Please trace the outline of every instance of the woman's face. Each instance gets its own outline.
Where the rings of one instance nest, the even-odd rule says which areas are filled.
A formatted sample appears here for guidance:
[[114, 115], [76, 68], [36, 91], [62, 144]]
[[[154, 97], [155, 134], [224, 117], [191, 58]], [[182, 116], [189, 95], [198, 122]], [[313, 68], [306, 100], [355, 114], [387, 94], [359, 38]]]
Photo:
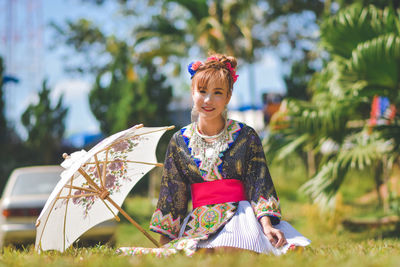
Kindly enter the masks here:
[[209, 79], [209, 80], [206, 86], [196, 83], [192, 91], [192, 96], [195, 108], [196, 108], [199, 114], [199, 119], [204, 119], [208, 120], [212, 119], [219, 118], [224, 110], [225, 106], [230, 102], [231, 93], [229, 92], [227, 83], [220, 79]]

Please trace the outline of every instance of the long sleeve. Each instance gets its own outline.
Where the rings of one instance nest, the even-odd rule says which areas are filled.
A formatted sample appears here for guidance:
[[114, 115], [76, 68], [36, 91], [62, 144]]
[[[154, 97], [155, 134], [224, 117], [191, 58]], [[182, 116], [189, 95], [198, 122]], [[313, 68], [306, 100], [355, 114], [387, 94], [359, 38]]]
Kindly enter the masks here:
[[150, 230], [164, 235], [172, 239], [177, 238], [179, 233], [181, 224], [187, 212], [187, 208], [190, 192], [188, 183], [182, 174], [182, 172], [179, 168], [178, 160], [179, 156], [177, 149], [177, 143], [176, 141], [177, 135], [174, 135], [171, 140], [167, 149], [162, 178], [159, 198], [156, 210], [155, 211], [150, 222]]
[[261, 141], [256, 132], [251, 128], [249, 129], [247, 142], [248, 142], [246, 159], [247, 167], [244, 183], [248, 199], [250, 201], [256, 216], [259, 219], [264, 216], [269, 216], [273, 225], [280, 223], [281, 213], [279, 204], [279, 200], [277, 196], [267, 165]]

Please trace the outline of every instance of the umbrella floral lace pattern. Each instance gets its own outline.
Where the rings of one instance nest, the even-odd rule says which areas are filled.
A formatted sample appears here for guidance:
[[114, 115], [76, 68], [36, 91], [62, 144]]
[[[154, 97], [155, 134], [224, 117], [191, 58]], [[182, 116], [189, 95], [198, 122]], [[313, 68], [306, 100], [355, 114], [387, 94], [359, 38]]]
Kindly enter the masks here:
[[[147, 137], [139, 136], [135, 136], [131, 138], [114, 144], [111, 148], [106, 150], [98, 155], [98, 160], [99, 164], [92, 162], [87, 163], [83, 168], [84, 170], [97, 185], [104, 188], [109, 192], [110, 196], [117, 192], [119, 192], [124, 183], [131, 181], [131, 180], [127, 174], [128, 164], [127, 154], [132, 151]], [[74, 196], [73, 201], [74, 205], [79, 205], [83, 207], [84, 216], [85, 218], [95, 201], [96, 196], [89, 191], [85, 191], [82, 189], [73, 191]], [[79, 187], [91, 189], [89, 182], [83, 182]], [[104, 164], [106, 166], [105, 171], [103, 168]]]

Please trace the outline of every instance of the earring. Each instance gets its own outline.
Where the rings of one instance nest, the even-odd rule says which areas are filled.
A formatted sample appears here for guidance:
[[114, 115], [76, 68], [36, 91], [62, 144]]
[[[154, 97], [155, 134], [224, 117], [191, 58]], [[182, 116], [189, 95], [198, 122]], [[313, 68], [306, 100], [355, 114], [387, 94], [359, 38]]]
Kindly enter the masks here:
[[193, 105], [191, 112], [191, 122], [196, 122], [198, 121], [198, 117], [199, 115], [197, 110], [195, 106]]
[[228, 115], [228, 110], [226, 105], [224, 109], [224, 110], [221, 115], [222, 115], [222, 116], [225, 121], [226, 122], [228, 118], [227, 119]]

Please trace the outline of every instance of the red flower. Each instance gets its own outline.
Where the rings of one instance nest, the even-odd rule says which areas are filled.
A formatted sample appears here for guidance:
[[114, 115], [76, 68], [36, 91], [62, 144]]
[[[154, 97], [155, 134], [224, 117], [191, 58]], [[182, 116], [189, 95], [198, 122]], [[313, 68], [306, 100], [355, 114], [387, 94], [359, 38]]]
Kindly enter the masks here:
[[202, 64], [202, 62], [201, 61], [197, 61], [195, 62], [191, 65], [191, 69], [195, 71], [197, 71], [197, 70]]

